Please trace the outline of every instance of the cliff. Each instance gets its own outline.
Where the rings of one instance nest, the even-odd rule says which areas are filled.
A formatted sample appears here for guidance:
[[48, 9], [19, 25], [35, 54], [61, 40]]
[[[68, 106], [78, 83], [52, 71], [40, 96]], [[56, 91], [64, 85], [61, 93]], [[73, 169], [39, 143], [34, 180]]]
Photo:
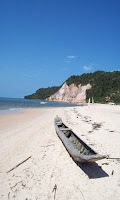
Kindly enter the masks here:
[[57, 86], [45, 88], [41, 88], [39, 89], [34, 93], [30, 95], [25, 96], [24, 98], [27, 99], [36, 99], [45, 100], [46, 98], [50, 100], [59, 101], [79, 102], [85, 102], [85, 98], [87, 100], [92, 97], [94, 97], [94, 101], [97, 102], [102, 103], [106, 103], [106, 98], [114, 102], [115, 103], [120, 103], [120, 71], [107, 72], [101, 71], [95, 71], [97, 72], [78, 75], [74, 75], [68, 78], [62, 86]]
[[77, 87], [74, 83], [68, 86], [66, 82], [65, 82], [59, 90], [48, 98], [45, 100], [54, 101], [62, 101], [66, 102], [79, 103], [85, 103], [86, 101], [86, 90], [91, 89], [91, 85], [89, 84], [82, 86], [80, 83]]

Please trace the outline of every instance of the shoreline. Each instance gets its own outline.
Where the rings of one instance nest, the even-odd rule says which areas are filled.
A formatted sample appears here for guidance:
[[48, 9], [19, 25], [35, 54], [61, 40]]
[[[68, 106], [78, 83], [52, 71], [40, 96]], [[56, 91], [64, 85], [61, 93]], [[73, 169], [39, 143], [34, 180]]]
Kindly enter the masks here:
[[22, 111], [25, 109], [23, 108], [10, 108], [8, 109], [1, 109], [0, 112], [0, 116], [3, 115], [15, 114], [19, 114], [23, 112]]
[[[15, 114], [19, 114], [23, 112], [25, 111], [23, 110], [35, 109], [54, 108], [66, 108], [65, 104], [64, 106], [52, 106], [38, 107], [14, 107], [2, 109], [0, 109], [0, 116], [2, 115]], [[90, 106], [97, 105], [101, 106], [99, 105], [106, 106], [120, 106], [120, 104], [109, 104], [95, 103], [94, 104], [90, 103], [91, 104], [85, 103], [76, 103], [76, 106], [70, 106], [71, 107], [86, 106]], [[70, 105], [74, 104], [75, 103], [65, 102], [60, 101], [62, 102], [56, 101], [59, 103], [70, 103]], [[68, 106], [67, 106], [68, 108], [70, 107]]]
[[[48, 199], [53, 200], [54, 198], [53, 187], [57, 184], [56, 196], [56, 200], [66, 199], [73, 200], [85, 199], [94, 200], [92, 199], [101, 200], [105, 199], [108, 200], [119, 200], [120, 193], [119, 189], [120, 185], [120, 160], [112, 159], [105, 159], [92, 164], [78, 165], [73, 161], [55, 132], [54, 123], [54, 117], [57, 115], [61, 117], [66, 125], [70, 128], [84, 141], [96, 151], [101, 154], [109, 155], [110, 158], [119, 157], [120, 147], [120, 127], [119, 123], [120, 115], [120, 107], [112, 105], [95, 104], [88, 107], [89, 106], [42, 108], [37, 108], [23, 109], [23, 112], [18, 114], [0, 115], [0, 146], [1, 144], [0, 153], [0, 200], [13, 199], [17, 200], [26, 199], [31, 200], [40, 199]], [[5, 173], [28, 158], [28, 160], [10, 172]], [[95, 124], [99, 124], [99, 128], [95, 128]]]

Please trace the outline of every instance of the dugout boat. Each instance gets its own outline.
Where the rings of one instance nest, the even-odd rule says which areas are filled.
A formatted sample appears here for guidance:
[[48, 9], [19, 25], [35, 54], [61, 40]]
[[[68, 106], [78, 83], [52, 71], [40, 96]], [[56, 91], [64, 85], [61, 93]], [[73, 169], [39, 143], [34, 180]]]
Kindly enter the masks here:
[[82, 140], [71, 130], [73, 129], [68, 128], [62, 121], [62, 119], [57, 116], [56, 116], [54, 120], [55, 129], [57, 134], [61, 140], [64, 145], [66, 149], [69, 153], [72, 158], [76, 161], [81, 162], [94, 162], [98, 160], [100, 160], [106, 158], [106, 156], [101, 155], [96, 152], [91, 148]]

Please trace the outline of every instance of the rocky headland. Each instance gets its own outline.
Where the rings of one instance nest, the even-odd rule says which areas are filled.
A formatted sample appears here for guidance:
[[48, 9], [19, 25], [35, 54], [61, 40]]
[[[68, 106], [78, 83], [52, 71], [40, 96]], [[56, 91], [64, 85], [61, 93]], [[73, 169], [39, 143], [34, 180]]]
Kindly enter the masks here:
[[66, 81], [59, 90], [48, 98], [45, 100], [54, 101], [62, 101], [66, 102], [79, 103], [85, 103], [86, 101], [86, 90], [91, 89], [91, 85], [89, 84], [82, 86], [80, 83], [77, 87], [74, 83], [70, 85], [67, 85]]
[[78, 103], [82, 103], [87, 102], [89, 98], [94, 97], [94, 101], [100, 103], [112, 102], [116, 103], [120, 103], [120, 71], [107, 72], [101, 71], [95, 71], [97, 72], [78, 75], [74, 75], [68, 78], [62, 85], [45, 88], [41, 88], [39, 89], [34, 93], [30, 95], [25, 96], [24, 98], [27, 99], [35, 99], [55, 101], [60, 101]]

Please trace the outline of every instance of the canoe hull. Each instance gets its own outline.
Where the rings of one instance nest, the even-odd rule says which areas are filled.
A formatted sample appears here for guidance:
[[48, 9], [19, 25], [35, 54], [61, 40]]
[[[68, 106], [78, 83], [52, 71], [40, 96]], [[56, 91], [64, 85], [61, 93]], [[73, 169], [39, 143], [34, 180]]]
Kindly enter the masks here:
[[[74, 136], [78, 138], [85, 147], [92, 152], [94, 153], [90, 155], [85, 155], [80, 153], [80, 151], [78, 151], [78, 150], [69, 139], [69, 137], [68, 139], [62, 130], [61, 131], [58, 124], [59, 124], [58, 118], [55, 118], [54, 123], [56, 132], [58, 136], [62, 142], [68, 152], [73, 159], [78, 162], [94, 162], [98, 160], [100, 160], [106, 157], [97, 153], [93, 150], [85, 143], [79, 138], [78, 137], [75, 133], [72, 132], [73, 135], [74, 133]], [[60, 123], [63, 121], [59, 118], [61, 120]], [[62, 124], [64, 125], [63, 122]]]

